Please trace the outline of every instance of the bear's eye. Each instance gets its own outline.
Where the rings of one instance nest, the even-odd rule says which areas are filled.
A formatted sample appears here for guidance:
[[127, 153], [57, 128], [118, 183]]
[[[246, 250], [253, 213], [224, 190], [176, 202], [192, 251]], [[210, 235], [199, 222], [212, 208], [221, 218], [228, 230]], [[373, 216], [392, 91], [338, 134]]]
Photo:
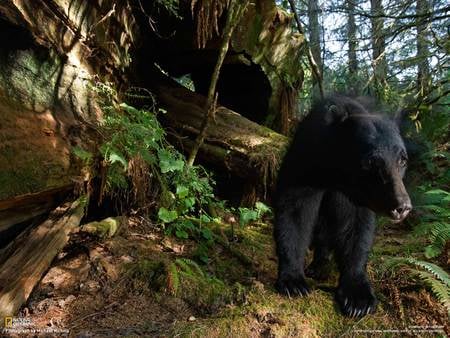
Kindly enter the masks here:
[[401, 167], [406, 167], [407, 165], [407, 158], [405, 156], [401, 156], [398, 162], [398, 165]]
[[362, 168], [365, 170], [371, 170], [377, 167], [379, 161], [380, 160], [375, 157], [367, 157], [369, 158], [365, 158], [362, 162]]

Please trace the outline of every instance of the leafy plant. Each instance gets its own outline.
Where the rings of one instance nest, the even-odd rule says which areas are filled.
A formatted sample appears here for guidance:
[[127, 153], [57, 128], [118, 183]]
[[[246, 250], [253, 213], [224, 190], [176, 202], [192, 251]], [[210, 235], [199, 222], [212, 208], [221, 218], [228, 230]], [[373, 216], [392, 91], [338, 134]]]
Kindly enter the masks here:
[[244, 208], [242, 207], [238, 209], [239, 211], [239, 222], [241, 226], [246, 226], [249, 222], [258, 220], [259, 219], [264, 215], [271, 212], [271, 209], [263, 203], [261, 202], [256, 202], [254, 208]]
[[415, 233], [418, 235], [427, 235], [431, 243], [425, 249], [425, 256], [428, 258], [436, 257], [441, 254], [447, 243], [450, 239], [450, 210], [448, 206], [450, 203], [450, 193], [441, 189], [432, 189], [424, 192], [418, 196], [417, 201], [416, 209], [423, 214], [421, 216], [421, 221], [415, 229]]
[[155, 4], [157, 8], [162, 8], [166, 10], [169, 14], [177, 18], [181, 18], [179, 14], [179, 0], [157, 0], [153, 3]]
[[446, 308], [450, 316], [450, 275], [440, 267], [432, 263], [415, 259], [416, 258], [405, 258], [391, 257], [387, 260], [386, 265], [393, 267], [401, 265], [405, 265], [410, 266], [410, 273], [419, 277], [424, 283], [430, 287], [432, 292], [436, 297]]
[[[188, 166], [182, 154], [166, 141], [164, 131], [157, 119], [157, 114], [162, 111], [155, 108], [155, 100], [150, 92], [139, 90], [134, 87], [129, 96], [134, 100], [146, 101], [150, 103], [146, 109], [138, 109], [126, 103], [119, 103], [115, 90], [108, 84], [98, 83], [94, 88], [98, 95], [105, 116], [100, 128], [104, 141], [100, 148], [100, 153], [103, 159], [103, 164], [106, 169], [106, 190], [127, 189], [130, 181], [130, 164], [137, 158], [141, 159], [147, 165], [147, 175], [157, 178], [162, 192], [160, 198], [157, 218], [168, 233], [184, 239], [191, 237], [201, 240], [212, 241], [210, 230], [201, 225], [212, 221], [206, 209], [210, 205], [216, 203], [213, 191], [214, 181], [208, 172], [200, 166]], [[191, 216], [200, 219], [200, 224], [194, 223], [184, 216]], [[88, 157], [83, 151], [77, 150], [80, 156]]]
[[82, 160], [82, 162], [86, 165], [90, 165], [92, 162], [93, 158], [93, 154], [85, 150], [78, 146], [76, 146], [72, 148], [72, 151], [75, 156]]

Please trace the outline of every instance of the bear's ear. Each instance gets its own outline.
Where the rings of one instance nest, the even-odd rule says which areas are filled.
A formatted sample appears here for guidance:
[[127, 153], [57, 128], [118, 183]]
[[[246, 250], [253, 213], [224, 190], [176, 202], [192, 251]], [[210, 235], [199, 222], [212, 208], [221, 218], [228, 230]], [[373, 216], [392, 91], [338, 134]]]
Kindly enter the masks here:
[[411, 115], [415, 113], [414, 109], [408, 108], [404, 108], [399, 110], [398, 110], [395, 114], [392, 119], [393, 121], [397, 126], [399, 130], [402, 135], [405, 135], [406, 131], [409, 130], [415, 130], [415, 127], [413, 122], [410, 118]]
[[393, 118], [394, 123], [401, 129], [402, 125], [403, 126], [407, 123], [409, 119], [409, 115], [412, 113], [412, 109], [408, 109], [404, 108], [396, 111]]
[[344, 108], [344, 107], [332, 104], [327, 107], [328, 110], [329, 122], [338, 123], [342, 122], [348, 117], [348, 113]]

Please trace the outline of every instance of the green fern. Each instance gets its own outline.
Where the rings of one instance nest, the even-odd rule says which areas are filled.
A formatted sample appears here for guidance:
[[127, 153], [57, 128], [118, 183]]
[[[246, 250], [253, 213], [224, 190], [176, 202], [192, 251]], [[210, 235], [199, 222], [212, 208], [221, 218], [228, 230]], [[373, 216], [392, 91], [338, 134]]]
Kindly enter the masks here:
[[430, 258], [436, 257], [441, 254], [445, 247], [448, 241], [450, 241], [450, 223], [433, 222], [429, 232], [429, 237], [432, 243], [425, 248], [425, 257]]
[[178, 293], [180, 285], [180, 277], [179, 272], [175, 263], [169, 263], [167, 266], [167, 290], [170, 294], [175, 296]]
[[200, 277], [205, 277], [205, 275], [203, 271], [199, 265], [194, 261], [190, 259], [186, 258], [180, 258], [175, 261], [177, 265], [181, 268], [183, 272], [191, 276], [195, 276], [196, 275]]
[[[414, 232], [418, 235], [426, 235], [431, 243], [425, 249], [425, 256], [428, 258], [438, 257], [442, 252], [447, 244], [450, 240], [450, 210], [448, 207], [450, 200], [450, 193], [441, 189], [432, 189], [421, 193], [417, 198], [416, 209], [422, 212], [421, 221], [416, 227]], [[420, 190], [427, 190], [423, 186]]]
[[420, 278], [430, 287], [433, 293], [436, 297], [446, 308], [450, 316], [450, 291], [449, 286], [444, 283], [440, 282], [436, 278], [434, 274], [425, 271], [421, 271], [417, 270], [419, 271], [415, 271]]
[[440, 267], [435, 264], [410, 257], [406, 258], [391, 257], [386, 260], [385, 266], [392, 268], [399, 265], [406, 265], [411, 267], [410, 272], [420, 278], [426, 285], [430, 287], [433, 294], [444, 306], [447, 310], [450, 317], [450, 275]]

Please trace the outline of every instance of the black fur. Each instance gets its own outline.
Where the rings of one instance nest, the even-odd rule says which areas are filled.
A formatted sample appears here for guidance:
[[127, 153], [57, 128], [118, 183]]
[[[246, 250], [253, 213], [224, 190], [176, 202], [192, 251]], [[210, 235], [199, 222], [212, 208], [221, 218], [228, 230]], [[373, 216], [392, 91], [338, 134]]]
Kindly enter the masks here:
[[377, 302], [366, 273], [366, 266], [374, 235], [375, 225], [375, 212], [383, 213], [398, 221], [406, 217], [411, 208], [410, 200], [402, 181], [405, 172], [407, 155], [398, 127], [394, 121], [380, 115], [372, 114], [358, 101], [342, 96], [334, 96], [314, 104], [309, 115], [300, 123], [293, 141], [286, 155], [280, 170], [275, 201], [275, 237], [279, 266], [276, 287], [279, 292], [292, 296], [305, 296], [310, 290], [305, 280], [305, 254], [310, 245], [314, 250], [314, 259], [307, 271], [310, 276], [320, 279], [326, 277], [332, 253], [335, 257], [340, 273], [339, 284], [336, 293], [336, 299], [343, 313], [350, 316], [362, 316], [374, 311]]

